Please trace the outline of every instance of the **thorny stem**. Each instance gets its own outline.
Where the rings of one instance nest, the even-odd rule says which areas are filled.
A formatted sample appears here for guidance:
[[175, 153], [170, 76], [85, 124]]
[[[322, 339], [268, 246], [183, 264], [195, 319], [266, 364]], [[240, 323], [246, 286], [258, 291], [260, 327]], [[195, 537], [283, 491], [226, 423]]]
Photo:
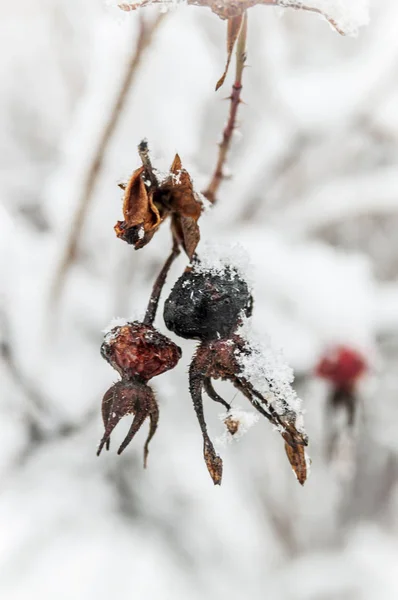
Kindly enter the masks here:
[[233, 85], [231, 94], [229, 98], [230, 102], [230, 109], [228, 121], [224, 129], [221, 144], [220, 142], [218, 157], [216, 167], [211, 180], [207, 188], [203, 193], [206, 198], [212, 203], [216, 202], [216, 196], [221, 183], [225, 177], [224, 172], [225, 164], [230, 147], [234, 131], [236, 127], [236, 120], [239, 104], [242, 102], [240, 98], [242, 87], [242, 76], [246, 58], [247, 20], [247, 13], [245, 13], [240, 33], [238, 38], [236, 52], [236, 68], [235, 81]]
[[135, 49], [130, 60], [120, 89], [108, 120], [105, 125], [91, 163], [86, 174], [77, 210], [76, 210], [70, 232], [64, 248], [64, 252], [55, 274], [51, 292], [51, 302], [56, 304], [60, 297], [70, 268], [75, 260], [82, 233], [90, 206], [92, 202], [97, 181], [102, 170], [106, 154], [111, 140], [119, 122], [128, 98], [128, 94], [136, 76], [146, 49], [150, 46], [155, 32], [165, 15], [161, 12], [150, 24], [141, 17], [140, 22], [140, 27]]
[[161, 293], [165, 283], [169, 271], [174, 261], [180, 253], [178, 242], [173, 237], [173, 245], [172, 250], [161, 270], [154, 284], [148, 305], [143, 323], [146, 325], [152, 325], [155, 319]]

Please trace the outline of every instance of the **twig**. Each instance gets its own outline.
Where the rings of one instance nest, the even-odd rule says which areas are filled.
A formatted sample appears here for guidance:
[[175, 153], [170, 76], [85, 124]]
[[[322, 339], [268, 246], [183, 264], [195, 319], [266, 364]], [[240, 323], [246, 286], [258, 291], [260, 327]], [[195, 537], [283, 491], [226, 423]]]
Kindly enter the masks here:
[[138, 152], [144, 168], [146, 177], [148, 178], [151, 184], [155, 188], [157, 188], [159, 184], [153, 169], [149, 154], [148, 141], [145, 139], [140, 142], [138, 146]]
[[230, 103], [230, 109], [228, 121], [224, 129], [222, 140], [219, 146], [219, 150], [217, 164], [211, 180], [207, 188], [203, 193], [206, 198], [212, 203], [215, 203], [218, 190], [221, 183], [225, 177], [224, 173], [225, 163], [230, 147], [234, 130], [235, 130], [237, 113], [239, 105], [242, 102], [240, 98], [242, 87], [242, 76], [246, 58], [247, 19], [247, 12], [244, 17], [236, 48], [236, 70], [235, 81], [232, 88], [231, 96], [229, 97]]
[[[186, 4], [197, 6], [208, 7], [222, 19], [229, 19], [240, 15], [245, 11], [252, 7], [257, 5], [278, 6], [284, 8], [291, 8], [294, 10], [301, 10], [318, 14], [325, 18], [334, 29], [341, 35], [346, 35], [346, 32], [340, 28], [336, 21], [321, 9], [309, 6], [303, 3], [303, 0], [295, 2], [291, 0], [240, 0], [240, 2], [232, 2], [229, 0], [187, 0]], [[174, 5], [173, 0], [140, 0], [139, 2], [125, 3], [121, 3], [118, 5], [120, 9], [127, 12], [155, 4], [173, 7]]]
[[126, 104], [128, 94], [136, 75], [145, 51], [151, 43], [156, 29], [164, 18], [164, 14], [160, 14], [149, 24], [141, 17], [138, 39], [129, 63], [120, 89], [108, 120], [105, 125], [92, 161], [88, 169], [79, 202], [65, 247], [64, 252], [55, 274], [51, 292], [51, 303], [57, 303], [61, 294], [68, 272], [76, 257], [80, 240], [90, 205], [93, 199], [95, 187], [103, 166], [105, 156]]
[[156, 316], [157, 309], [161, 293], [165, 283], [168, 273], [174, 261], [180, 253], [178, 242], [173, 237], [173, 246], [170, 254], [160, 272], [154, 284], [143, 323], [147, 325], [152, 325]]
[[290, 8], [294, 10], [301, 10], [315, 13], [320, 15], [327, 20], [332, 27], [341, 35], [345, 36], [347, 34], [338, 26], [337, 22], [320, 9], [304, 5], [302, 2], [298, 2], [294, 3], [289, 0], [274, 0], [270, 2], [269, 0], [266, 0], [262, 3], [278, 6], [285, 8]]

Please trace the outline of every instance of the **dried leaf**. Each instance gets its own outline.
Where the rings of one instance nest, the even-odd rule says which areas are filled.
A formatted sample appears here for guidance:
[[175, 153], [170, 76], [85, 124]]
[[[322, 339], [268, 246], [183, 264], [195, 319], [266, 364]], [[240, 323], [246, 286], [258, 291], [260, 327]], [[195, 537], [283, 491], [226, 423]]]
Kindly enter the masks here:
[[227, 60], [224, 72], [220, 79], [218, 81], [216, 85], [216, 91], [222, 86], [225, 80], [229, 67], [231, 60], [233, 50], [241, 28], [244, 16], [243, 14], [233, 17], [228, 20], [227, 37]]
[[[192, 258], [200, 239], [200, 231], [197, 223], [202, 211], [202, 205], [194, 191], [192, 181], [188, 173], [182, 166], [180, 156], [176, 154], [169, 175], [163, 183], [159, 184], [155, 176], [151, 177], [146, 164], [135, 170], [125, 188], [123, 207], [124, 221], [118, 221], [114, 228], [117, 236], [138, 249], [143, 247], [150, 241], [160, 225], [168, 216], [172, 216], [172, 226], [175, 237], [183, 247], [189, 257]], [[149, 160], [149, 168], [152, 168]]]
[[192, 217], [188, 217], [182, 216], [180, 219], [181, 226], [183, 237], [183, 245], [185, 252], [191, 260], [195, 252], [197, 246], [200, 240], [200, 230], [198, 225], [196, 221]]
[[175, 156], [172, 164], [170, 170], [171, 173], [178, 176], [180, 172], [182, 169], [182, 164], [181, 159], [178, 153]]
[[300, 484], [303, 486], [307, 478], [307, 462], [305, 453], [305, 449], [303, 445], [296, 445], [292, 446], [285, 441], [285, 448], [287, 456], [294, 472]]
[[169, 178], [159, 188], [160, 195], [155, 197], [161, 202], [165, 203], [167, 207], [173, 214], [173, 229], [176, 237], [182, 245], [189, 258], [192, 258], [200, 239], [200, 231], [197, 223], [202, 211], [202, 205], [198, 200], [193, 188], [192, 181], [187, 171], [183, 169], [180, 157], [177, 153], [170, 170], [171, 174]]
[[145, 169], [142, 167], [134, 171], [126, 187], [123, 202], [123, 211], [124, 221], [118, 221], [115, 227], [116, 235], [128, 243], [134, 245], [136, 249], [140, 248], [148, 243], [162, 220], [158, 209], [153, 201], [153, 190], [147, 187], [143, 179]]
[[182, 166], [180, 156], [176, 154], [170, 170], [171, 175], [162, 185], [160, 189], [163, 191], [167, 191], [171, 194], [170, 203], [170, 208], [176, 213], [198, 220], [201, 214], [202, 208], [201, 203], [197, 201], [197, 197], [194, 191], [191, 178], [186, 170]]
[[149, 227], [151, 228], [159, 224], [160, 218], [159, 213], [153, 205], [150, 196], [152, 195], [148, 190], [143, 180], [144, 168], [142, 167], [134, 172], [125, 190], [123, 205], [123, 210], [124, 218], [128, 227], [132, 227], [144, 223], [148, 223]]

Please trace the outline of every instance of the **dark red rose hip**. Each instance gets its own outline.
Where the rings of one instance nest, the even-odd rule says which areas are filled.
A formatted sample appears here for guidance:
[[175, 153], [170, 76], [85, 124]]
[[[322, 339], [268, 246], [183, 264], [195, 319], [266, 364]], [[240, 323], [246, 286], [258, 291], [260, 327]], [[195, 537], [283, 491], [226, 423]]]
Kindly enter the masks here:
[[101, 354], [115, 370], [117, 370], [123, 379], [131, 379], [137, 377], [144, 381], [148, 381], [152, 378], [175, 367], [181, 356], [181, 349], [167, 337], [158, 332], [153, 326], [144, 324], [140, 322], [133, 322], [125, 325], [116, 327], [106, 334], [104, 341], [101, 347]]
[[104, 396], [102, 403], [102, 414], [105, 430], [97, 452], [99, 456], [104, 446], [109, 449], [111, 433], [123, 416], [133, 414], [134, 418], [128, 434], [118, 450], [118, 454], [122, 453], [141, 427], [146, 419], [150, 419], [150, 429], [144, 448], [144, 466], [146, 466], [149, 443], [155, 432], [157, 427], [159, 413], [157, 402], [153, 392], [147, 383], [151, 378], [175, 367], [181, 356], [181, 349], [169, 339], [156, 330], [153, 326], [138, 322], [131, 322], [114, 328], [106, 334], [101, 349], [101, 354], [110, 365], [118, 371], [122, 379], [111, 387]]

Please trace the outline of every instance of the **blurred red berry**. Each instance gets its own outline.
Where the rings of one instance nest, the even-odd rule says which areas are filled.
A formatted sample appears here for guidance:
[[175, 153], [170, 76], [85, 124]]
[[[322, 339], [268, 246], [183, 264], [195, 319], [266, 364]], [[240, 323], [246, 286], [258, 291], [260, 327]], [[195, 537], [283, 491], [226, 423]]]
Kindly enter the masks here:
[[334, 384], [337, 388], [348, 390], [352, 389], [359, 378], [366, 372], [368, 367], [364, 357], [354, 350], [348, 347], [343, 346], [339, 346], [322, 358], [318, 364], [315, 371], [317, 376], [327, 380]]

